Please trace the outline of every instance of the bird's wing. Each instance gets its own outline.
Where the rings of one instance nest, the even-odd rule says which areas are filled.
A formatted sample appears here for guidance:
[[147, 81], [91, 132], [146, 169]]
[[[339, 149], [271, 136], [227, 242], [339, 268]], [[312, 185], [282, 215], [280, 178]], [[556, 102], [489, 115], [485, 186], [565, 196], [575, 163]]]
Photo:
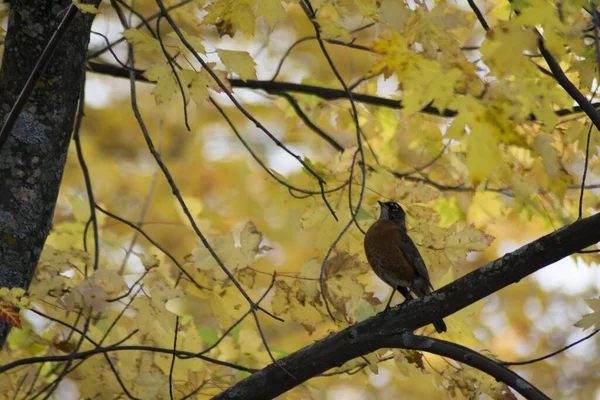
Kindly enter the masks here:
[[425, 279], [430, 287], [432, 287], [426, 266], [415, 244], [406, 232], [399, 231], [400, 239], [399, 244], [399, 248], [402, 253], [409, 262], [415, 269], [418, 275]]

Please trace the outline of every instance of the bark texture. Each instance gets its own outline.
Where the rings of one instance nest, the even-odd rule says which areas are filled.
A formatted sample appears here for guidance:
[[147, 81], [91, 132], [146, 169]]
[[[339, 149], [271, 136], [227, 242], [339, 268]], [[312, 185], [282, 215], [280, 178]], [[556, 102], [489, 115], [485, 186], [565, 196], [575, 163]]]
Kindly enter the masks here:
[[[65, 163], [79, 98], [81, 83], [84, 78], [85, 62], [93, 15], [77, 13], [25, 105], [0, 152], [0, 287], [29, 287], [41, 252], [52, 225], [53, 214]], [[29, 1], [12, 1], [0, 76], [0, 120], [3, 124], [46, 45], [71, 4], [70, 0]], [[4, 344], [10, 327], [0, 320], [0, 349]]]

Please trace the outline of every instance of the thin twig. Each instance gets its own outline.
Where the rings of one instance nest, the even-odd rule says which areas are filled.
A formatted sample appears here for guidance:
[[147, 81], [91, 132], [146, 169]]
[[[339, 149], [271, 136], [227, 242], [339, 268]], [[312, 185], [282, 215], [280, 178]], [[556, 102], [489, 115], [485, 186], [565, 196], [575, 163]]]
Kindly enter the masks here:
[[[80, 95], [79, 102], [73, 136], [75, 144], [77, 157], [84, 179], [90, 212], [88, 223], [91, 223], [93, 233], [94, 245], [94, 258], [93, 271], [98, 270], [99, 264], [99, 236], [98, 223], [95, 206], [96, 205], [90, 173], [82, 150], [80, 134], [83, 117], [85, 116], [85, 85], [86, 79], [84, 73], [80, 90]], [[87, 252], [87, 229], [85, 229], [83, 238], [84, 244], [84, 248]], [[88, 277], [87, 262], [85, 265], [85, 276]]]
[[[261, 307], [256, 305], [222, 261], [198, 227], [177, 186], [170, 171], [158, 153], [150, 135], [145, 122], [142, 117], [141, 113], [137, 104], [137, 93], [135, 85], [135, 74], [130, 71], [130, 82], [131, 106], [135, 117], [142, 132], [143, 137], [150, 152], [155, 161], [160, 168], [181, 208], [193, 229], [195, 233], [209, 252], [211, 256], [246, 300], [247, 302], [278, 321], [283, 320]], [[131, 44], [129, 44], [130, 66], [134, 69], [135, 62]], [[175, 25], [168, 15], [165, 16], [171, 25]], [[165, 11], [161, 0], [157, 0], [160, 4], [161, 10]], [[185, 40], [184, 36], [180, 36], [181, 40]], [[178, 28], [176, 28], [180, 35], [181, 33]]]
[[[304, 194], [311, 195], [321, 194], [321, 191], [315, 191], [296, 187], [285, 181], [275, 174], [273, 172], [256, 153], [245, 139], [241, 135], [238, 130], [229, 117], [218, 103], [213, 98], [209, 96], [209, 100], [213, 106], [214, 106], [230, 128], [234, 134], [251, 156], [267, 174], [280, 184], [291, 190], [293, 190]], [[344, 185], [337, 186], [338, 187], [325, 191], [325, 193], [332, 193], [342, 189]]]
[[[120, 38], [109, 44], [105, 47], [98, 50], [92, 53], [88, 54], [87, 59], [90, 60], [99, 56], [106, 52], [111, 50], [115, 46], [125, 41], [125, 37], [121, 36]], [[134, 27], [138, 29], [145, 26], [154, 37], [153, 30], [149, 23], [155, 19], [163, 13], [158, 12], [145, 19], [140, 16], [140, 18], [143, 21]], [[193, 0], [184, 0], [179, 3], [168, 7], [167, 9], [170, 11], [178, 8], [193, 2]], [[130, 8], [124, 2], [118, 1], [125, 7]]]
[[297, 100], [291, 95], [285, 92], [281, 92], [276, 94], [287, 100], [294, 110], [299, 118], [305, 123], [305, 125], [323, 139], [335, 149], [339, 152], [344, 152], [344, 147], [332, 137], [316, 125], [304, 112], [299, 105]]
[[293, 152], [273, 135], [267, 128], [242, 106], [232, 94], [227, 87], [204, 60], [202, 59], [194, 48], [188, 41], [182, 33], [179, 27], [175, 23], [166, 9], [162, 0], [155, 0], [165, 18], [169, 23], [176, 34], [184, 45], [188, 49], [207, 72], [223, 92], [243, 115], [254, 124], [257, 128], [263, 132], [279, 147], [295, 159], [319, 182], [325, 183], [324, 179], [298, 155]]
[[208, 288], [204, 287], [195, 281], [193, 277], [188, 273], [174, 256], [151, 237], [142, 229], [131, 222], [122, 218], [115, 214], [104, 209], [100, 206], [96, 205], [97, 209], [106, 215], [128, 226], [138, 232], [147, 240], [161, 252], [166, 255], [189, 280], [199, 289], [205, 290], [209, 290]]
[[585, 183], [587, 175], [589, 158], [589, 151], [591, 135], [592, 129], [594, 126], [591, 122], [587, 135], [586, 147], [584, 165], [584, 169], [582, 177], [580, 194], [579, 198], [578, 215], [577, 219], [581, 219], [583, 215], [583, 202]]
[[[60, 383], [66, 376], [69, 369], [74, 359], [68, 359], [66, 364], [63, 369], [59, 375], [54, 381], [49, 388], [48, 392], [43, 400], [49, 399]], [[76, 354], [81, 347], [85, 339], [86, 334], [90, 326], [92, 310], [90, 309], [86, 317], [84, 326], [82, 334], [78, 342], [70, 353], [70, 355]], [[42, 393], [41, 391], [38, 395]]]
[[[285, 61], [291, 53], [294, 48], [300, 44], [307, 41], [313, 40], [317, 40], [317, 36], [307, 36], [299, 39], [294, 42], [290, 46], [283, 55], [280, 60], [277, 67], [275, 72], [270, 81], [275, 81], [280, 72]], [[373, 51], [369, 47], [356, 45], [353, 43], [342, 42], [338, 40], [324, 39], [329, 43], [349, 47], [356, 49], [372, 52]], [[373, 22], [349, 32], [352, 33], [357, 33], [361, 31], [369, 28], [375, 24]]]
[[175, 353], [177, 350], [177, 340], [179, 324], [179, 316], [176, 316], [175, 326], [174, 331], [174, 338], [173, 347], [174, 355], [173, 353], [169, 372], [169, 390], [170, 400], [174, 400], [173, 387], [173, 374], [175, 362], [176, 358]]
[[535, 363], [550, 358], [567, 350], [589, 339], [598, 333], [600, 329], [597, 329], [590, 334], [554, 352], [548, 354], [544, 356], [536, 358], [529, 360], [517, 362], [501, 362], [502, 365], [507, 366], [514, 366], [525, 365]]
[[84, 360], [94, 355], [125, 351], [145, 351], [155, 353], [172, 355], [173, 353], [179, 356], [192, 355], [196, 358], [218, 365], [249, 373], [253, 373], [259, 370], [251, 368], [201, 355], [195, 355], [191, 352], [179, 350], [175, 351], [170, 348], [164, 348], [152, 346], [134, 345], [120, 345], [123, 341], [131, 336], [131, 334], [124, 339], [112, 345], [97, 348], [69, 355], [53, 355], [24, 358], [13, 361], [4, 365], [0, 366], [0, 374], [21, 366], [35, 364], [45, 362], [64, 362], [70, 359]]
[[[366, 182], [366, 169], [364, 165], [364, 153], [358, 117], [358, 111], [354, 101], [353, 94], [349, 89], [334, 63], [325, 46], [324, 42], [321, 38], [320, 30], [318, 25], [315, 21], [315, 12], [308, 0], [302, 0], [301, 4], [314, 28], [319, 46], [330, 68], [336, 77], [349, 101], [356, 132], [357, 152], [360, 156], [361, 164], [360, 162], [362, 176], [361, 187], [358, 201], [354, 209], [350, 203], [351, 217], [338, 236], [331, 245], [321, 264], [320, 275], [320, 287], [322, 296], [328, 313], [331, 319], [335, 322], [335, 319], [329, 305], [325, 291], [325, 266], [329, 256], [337, 244], [341, 239], [345, 233], [355, 221], [363, 199]], [[349, 194], [352, 189], [353, 172], [354, 162], [352, 162], [351, 175], [349, 179]]]
[[[155, 167], [152, 176], [148, 192], [145, 197], [141, 212], [136, 221], [136, 226], [141, 227], [143, 224], [150, 207], [150, 204], [155, 191], [158, 180], [158, 174], [159, 172], [158, 167]], [[120, 268], [118, 273], [122, 274], [126, 267], [129, 258], [140, 234], [139, 230], [135, 230], [130, 241]], [[157, 133], [157, 150], [160, 155], [162, 151], [163, 138], [162, 121], [160, 121]]]
[[563, 71], [559, 64], [545, 47], [544, 39], [540, 33], [536, 31], [538, 35], [538, 47], [542, 55], [546, 61], [559, 85], [564, 89], [581, 108], [594, 124], [599, 131], [600, 129], [600, 114], [593, 105], [577, 88], [568, 78]]
[[[253, 309], [249, 309], [246, 313], [239, 318], [227, 329], [226, 329], [216, 341], [203, 350], [190, 356], [181, 356], [178, 358], [184, 359], [193, 358], [207, 353], [218, 346], [222, 342], [247, 316], [251, 314], [252, 310]], [[276, 273], [274, 273], [270, 284], [262, 296], [258, 299], [257, 304], [260, 304], [269, 293], [274, 286], [276, 277]]]
[[160, 23], [162, 18], [162, 14], [157, 18], [156, 25], [156, 31], [158, 36], [158, 40], [163, 53], [169, 65], [179, 87], [181, 93], [183, 105], [184, 119], [184, 123], [188, 131], [192, 131], [189, 124], [187, 106], [188, 102], [186, 98], [185, 91], [184, 87], [175, 67], [172, 59], [168, 52], [160, 35]]
[[474, 0], [467, 0], [469, 5], [475, 14], [478, 20], [484, 29], [485, 31], [489, 31], [490, 27], [485, 19], [483, 15], [477, 6]]

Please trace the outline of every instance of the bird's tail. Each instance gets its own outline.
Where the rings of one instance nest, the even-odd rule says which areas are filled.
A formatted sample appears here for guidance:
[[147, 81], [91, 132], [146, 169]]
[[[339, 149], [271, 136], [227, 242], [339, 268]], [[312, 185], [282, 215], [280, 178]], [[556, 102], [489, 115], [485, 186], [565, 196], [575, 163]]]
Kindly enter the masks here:
[[446, 331], [447, 329], [446, 325], [442, 319], [436, 321], [434, 321], [433, 324], [435, 328], [438, 333], [442, 333]]

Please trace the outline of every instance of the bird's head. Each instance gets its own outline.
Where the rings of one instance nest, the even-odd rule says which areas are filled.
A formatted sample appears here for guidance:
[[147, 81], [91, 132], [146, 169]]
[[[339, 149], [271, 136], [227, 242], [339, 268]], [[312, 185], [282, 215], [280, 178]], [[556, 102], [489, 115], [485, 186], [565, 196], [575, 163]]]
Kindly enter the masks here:
[[378, 201], [381, 208], [380, 215], [379, 219], [385, 219], [397, 222], [403, 226], [405, 226], [406, 218], [406, 213], [398, 203], [391, 201], [386, 202]]

